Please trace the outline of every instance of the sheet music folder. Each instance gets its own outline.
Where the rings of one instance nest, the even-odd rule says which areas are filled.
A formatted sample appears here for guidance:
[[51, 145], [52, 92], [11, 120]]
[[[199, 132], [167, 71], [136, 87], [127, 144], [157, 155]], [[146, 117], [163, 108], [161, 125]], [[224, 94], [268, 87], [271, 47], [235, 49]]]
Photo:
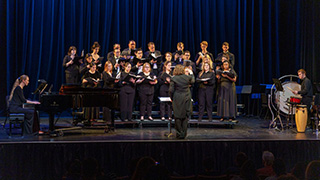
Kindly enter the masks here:
[[279, 79], [273, 78], [272, 79], [272, 80], [274, 83], [276, 87], [276, 90], [279, 91], [283, 91], [284, 90], [282, 85]]
[[172, 101], [170, 97], [159, 97], [160, 102], [171, 102]]

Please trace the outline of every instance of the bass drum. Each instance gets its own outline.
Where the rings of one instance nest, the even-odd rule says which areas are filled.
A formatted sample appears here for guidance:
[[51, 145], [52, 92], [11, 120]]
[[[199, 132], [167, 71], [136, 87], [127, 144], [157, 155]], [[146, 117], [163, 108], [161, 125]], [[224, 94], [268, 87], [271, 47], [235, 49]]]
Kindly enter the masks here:
[[296, 81], [293, 80], [295, 79], [299, 80], [298, 76], [294, 75], [287, 75], [280, 78], [278, 79], [280, 80], [283, 87], [283, 91], [278, 91], [275, 89], [275, 85], [274, 83], [271, 89], [271, 95], [273, 99], [271, 102], [272, 107], [276, 110], [279, 108], [281, 114], [284, 115], [290, 115], [295, 114], [295, 108], [292, 113], [291, 111], [289, 114], [289, 107], [287, 103], [287, 101], [290, 101], [290, 97], [294, 96], [297, 97], [302, 96], [293, 94], [291, 90], [298, 90], [298, 92], [301, 88], [301, 85]]

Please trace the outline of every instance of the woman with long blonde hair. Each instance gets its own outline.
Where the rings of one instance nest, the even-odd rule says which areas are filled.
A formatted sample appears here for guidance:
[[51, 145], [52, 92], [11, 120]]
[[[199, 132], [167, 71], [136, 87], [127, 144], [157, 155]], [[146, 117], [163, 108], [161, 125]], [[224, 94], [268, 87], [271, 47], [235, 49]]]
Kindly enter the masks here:
[[212, 121], [212, 103], [214, 91], [215, 81], [215, 74], [212, 70], [209, 63], [207, 62], [202, 64], [202, 70], [199, 74], [197, 80], [197, 81], [199, 85], [198, 91], [199, 113], [198, 121], [200, 122], [201, 121], [204, 114], [204, 110], [206, 109], [207, 110], [208, 118], [209, 121]]
[[22, 75], [18, 78], [17, 78], [14, 84], [10, 94], [9, 101], [9, 109], [10, 113], [23, 113], [25, 114], [24, 127], [24, 134], [27, 135], [31, 135], [33, 132], [34, 112], [35, 113], [33, 109], [27, 109], [23, 108], [23, 104], [25, 103], [36, 104], [41, 104], [37, 101], [33, 101], [27, 100], [24, 96], [23, 92], [23, 88], [29, 84], [29, 77], [26, 75]]

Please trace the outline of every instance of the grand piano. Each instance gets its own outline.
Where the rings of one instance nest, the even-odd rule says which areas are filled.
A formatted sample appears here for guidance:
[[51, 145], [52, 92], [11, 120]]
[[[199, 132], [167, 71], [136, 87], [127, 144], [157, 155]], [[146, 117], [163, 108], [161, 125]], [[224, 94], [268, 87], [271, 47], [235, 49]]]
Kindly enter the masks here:
[[110, 130], [114, 130], [114, 110], [119, 109], [119, 99], [118, 97], [120, 89], [114, 88], [110, 89], [106, 88], [85, 88], [80, 85], [62, 85], [58, 93], [44, 94], [40, 96], [40, 100], [41, 104], [35, 106], [36, 111], [37, 110], [46, 112], [49, 116], [49, 128], [50, 132], [54, 132], [54, 118], [55, 114], [60, 113], [67, 110], [71, 108], [76, 109], [74, 108], [91, 107], [106, 107], [110, 108], [112, 112]]

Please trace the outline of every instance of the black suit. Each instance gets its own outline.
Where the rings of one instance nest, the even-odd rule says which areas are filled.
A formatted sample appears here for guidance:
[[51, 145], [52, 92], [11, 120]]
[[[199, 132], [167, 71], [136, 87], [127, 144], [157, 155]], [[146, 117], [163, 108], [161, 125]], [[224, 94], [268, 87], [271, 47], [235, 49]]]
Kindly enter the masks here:
[[307, 105], [308, 115], [308, 123], [309, 127], [311, 124], [310, 117], [311, 113], [310, 108], [312, 103], [313, 97], [313, 93], [312, 84], [310, 80], [306, 77], [303, 80], [302, 78], [301, 86], [301, 90], [297, 92], [299, 93], [297, 94], [301, 94], [302, 98], [302, 104]]
[[[123, 122], [126, 118], [127, 119], [130, 121], [132, 117], [132, 113], [133, 105], [135, 94], [135, 84], [131, 83], [130, 81], [126, 81], [126, 77], [128, 76], [128, 73], [123, 72], [121, 73], [120, 82], [120, 94], [119, 92], [120, 98], [120, 117]], [[124, 82], [125, 82], [125, 84], [121, 83]]]
[[116, 63], [120, 64], [119, 60], [120, 58], [121, 57], [117, 57], [113, 56], [109, 58], [108, 61], [110, 61], [112, 64], [114, 68], [113, 67], [113, 71], [116, 73], [119, 73], [121, 71], [121, 67], [116, 68], [114, 67]]

